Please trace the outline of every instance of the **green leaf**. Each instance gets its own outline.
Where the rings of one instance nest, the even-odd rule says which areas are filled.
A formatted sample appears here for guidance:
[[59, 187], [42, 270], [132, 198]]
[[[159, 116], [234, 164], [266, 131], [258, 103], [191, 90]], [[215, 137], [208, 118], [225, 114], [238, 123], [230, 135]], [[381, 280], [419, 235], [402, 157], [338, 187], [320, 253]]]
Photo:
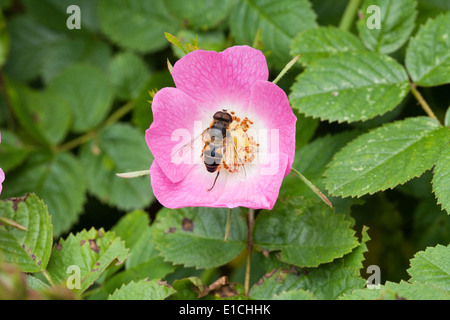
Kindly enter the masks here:
[[165, 3], [170, 12], [178, 21], [182, 22], [184, 27], [191, 29], [205, 30], [216, 26], [226, 18], [230, 12], [235, 2], [234, 0], [209, 1], [199, 0], [192, 0], [188, 1], [180, 0], [166, 0]]
[[150, 74], [144, 61], [138, 56], [132, 53], [126, 52], [117, 54], [112, 61], [110, 67], [110, 75], [111, 81], [115, 89], [116, 94], [119, 99], [128, 100], [136, 98], [142, 90], [149, 78]]
[[284, 291], [272, 297], [275, 300], [316, 300], [316, 299], [312, 293], [306, 290], [300, 289], [295, 289], [297, 290], [292, 290]]
[[62, 38], [62, 35], [38, 23], [31, 17], [27, 15], [20, 15], [10, 21], [7, 27], [9, 31], [11, 39], [11, 44], [9, 56], [14, 57], [14, 59], [9, 59], [5, 65], [5, 72], [16, 80], [27, 81], [36, 78], [40, 73], [43, 67], [46, 57], [47, 47]]
[[348, 267], [336, 268], [332, 268], [328, 264], [315, 269], [302, 271], [294, 267], [287, 269], [275, 269], [266, 275], [253, 285], [250, 291], [250, 298], [259, 300], [274, 299], [278, 297], [282, 292], [296, 290], [307, 290], [319, 300], [331, 300], [335, 299], [341, 295], [355, 289], [361, 289], [364, 285], [365, 281], [357, 276], [354, 270]]
[[409, 281], [413, 283], [420, 282], [437, 286], [442, 288], [447, 291], [450, 291], [450, 246], [437, 245], [436, 247], [428, 247], [425, 251], [421, 251], [415, 254], [413, 259], [410, 260], [411, 267], [407, 270], [411, 277]]
[[143, 132], [149, 128], [153, 120], [153, 117], [151, 109], [151, 104], [149, 101], [152, 99], [148, 92], [155, 89], [160, 89], [164, 87], [175, 87], [171, 74], [167, 71], [159, 71], [152, 74], [150, 78], [144, 86], [138, 97], [136, 98], [135, 102], [135, 106], [133, 110], [132, 121], [139, 129]]
[[0, 252], [2, 256], [6, 261], [18, 265], [23, 272], [39, 272], [45, 270], [50, 256], [52, 244], [52, 226], [50, 216], [44, 203], [33, 193], [22, 198], [13, 198], [8, 200], [0, 201], [0, 216], [11, 219], [25, 227], [29, 231], [24, 231], [13, 227], [0, 224]]
[[137, 282], [132, 281], [128, 284], [124, 285], [107, 298], [110, 300], [163, 300], [176, 292], [171, 286], [166, 283], [159, 280], [148, 280], [144, 279]]
[[428, 20], [426, 24], [422, 25], [415, 37], [411, 40], [407, 49], [405, 61], [407, 69], [413, 81], [417, 84], [423, 86], [436, 86], [450, 82], [450, 38], [449, 34], [450, 26], [450, 11], [433, 19]]
[[62, 239], [54, 246], [47, 270], [54, 284], [65, 283], [69, 276], [75, 275], [75, 271], [68, 269], [71, 265], [79, 268], [80, 274], [80, 288], [73, 288], [76, 293], [81, 293], [91, 286], [106, 269], [110, 265], [114, 262], [121, 265], [128, 255], [128, 250], [125, 246], [124, 242], [112, 232], [106, 232], [102, 229], [96, 230], [93, 228], [88, 231], [84, 230], [75, 235], [71, 234], [66, 239]]
[[438, 159], [435, 166], [434, 171], [432, 183], [433, 185], [433, 190], [438, 200], [438, 203], [441, 204], [442, 208], [446, 210], [449, 215], [450, 213], [450, 147], [448, 139], [446, 145], [443, 149], [441, 154]]
[[298, 76], [289, 97], [293, 108], [298, 110], [308, 116], [318, 117], [324, 120], [343, 122], [351, 122], [370, 119], [394, 109], [408, 93], [409, 87], [408, 77], [403, 67], [390, 57], [370, 52], [362, 52], [354, 53], [348, 52], [334, 55], [328, 58], [320, 60]]
[[98, 13], [102, 30], [110, 39], [122, 47], [147, 53], [159, 50], [169, 45], [163, 33], [168, 32], [173, 34], [177, 31], [178, 27], [166, 7], [165, 0], [155, 0], [151, 1], [145, 0], [99, 0], [98, 9]]
[[325, 173], [326, 178], [325, 183], [331, 194], [343, 196], [361, 196], [367, 193], [371, 194], [394, 187], [420, 175], [434, 165], [443, 145], [448, 142], [450, 135], [449, 129], [441, 126], [435, 121], [427, 117], [416, 117], [394, 122], [372, 130], [354, 140], [336, 154]]
[[231, 13], [229, 21], [231, 33], [238, 44], [252, 44], [259, 30], [261, 30], [261, 39], [264, 45], [264, 50], [268, 53], [267, 57], [270, 63], [281, 70], [292, 58], [289, 53], [292, 40], [298, 33], [317, 26], [315, 14], [308, 0], [246, 0], [238, 2]]
[[148, 177], [142, 177], [131, 179], [125, 179], [117, 177], [115, 173], [134, 171], [132, 170], [149, 168], [152, 161], [152, 157], [143, 137], [143, 135], [136, 129], [127, 124], [115, 124], [101, 130], [97, 138], [82, 146], [80, 156], [82, 164], [86, 171], [89, 192], [104, 202], [125, 210], [131, 210], [148, 206], [153, 199], [150, 182]]
[[54, 42], [50, 45], [47, 48], [46, 58], [43, 65], [42, 75], [45, 82], [48, 83], [54, 78], [67, 68], [74, 64], [83, 63], [89, 64], [97, 67], [106, 73], [108, 70], [112, 54], [110, 46], [103, 41], [100, 40], [89, 35], [75, 35], [70, 37], [66, 37]]
[[28, 156], [28, 152], [22, 142], [12, 131], [4, 130], [2, 129], [1, 133], [0, 156], [0, 167], [5, 171], [9, 171], [16, 168], [24, 162]]
[[185, 208], [176, 210], [164, 209], [159, 212], [156, 221], [156, 225], [153, 238], [157, 248], [165, 259], [176, 264], [182, 264], [187, 267], [206, 268], [218, 267], [225, 264], [233, 259], [241, 253], [246, 245], [246, 233], [247, 233], [245, 220], [241, 212], [234, 210], [232, 216], [231, 227], [228, 240], [224, 242], [225, 229], [228, 210], [226, 209], [202, 208]]
[[450, 294], [442, 289], [427, 283], [413, 283], [413, 284], [403, 281], [399, 283], [388, 282], [379, 289], [363, 289], [355, 290], [350, 294], [346, 294], [339, 298], [346, 300], [446, 300], [450, 299]]
[[[416, 10], [417, 2], [414, 0], [365, 0], [361, 8], [362, 18], [358, 20], [357, 26], [360, 38], [367, 48], [373, 51], [387, 54], [395, 51], [405, 44], [414, 28], [417, 14]], [[380, 28], [369, 28], [368, 25], [370, 25], [373, 19], [374, 12], [370, 11], [367, 14], [367, 8], [373, 5], [380, 7]]]
[[329, 57], [340, 52], [352, 52], [365, 51], [366, 49], [358, 38], [349, 32], [341, 30], [335, 27], [330, 26], [328, 27], [321, 27], [307, 30], [298, 34], [291, 43], [291, 55], [294, 56], [301, 54], [300, 63], [306, 66], [318, 60]]
[[99, 125], [109, 112], [113, 101], [113, 91], [108, 79], [99, 69], [89, 65], [78, 64], [69, 67], [62, 72], [49, 83], [48, 90], [55, 93], [64, 98], [70, 107], [74, 117], [73, 131], [77, 133], [82, 133]]
[[205, 285], [201, 279], [197, 277], [190, 277], [182, 279], [173, 281], [172, 287], [176, 290], [176, 293], [170, 297], [170, 300], [198, 300], [198, 294], [203, 292], [207, 289]]
[[297, 197], [295, 198], [284, 198], [283, 202], [277, 203], [272, 211], [262, 211], [256, 219], [254, 229], [254, 242], [256, 246], [264, 250], [281, 250], [280, 260], [287, 263], [303, 267], [315, 267], [320, 264], [329, 262], [350, 252], [358, 243], [350, 226], [350, 222], [345, 220], [343, 216], [336, 214], [329, 208], [314, 200]]
[[251, 287], [250, 297], [254, 299], [279, 299], [284, 296], [286, 299], [291, 296], [304, 299], [309, 298], [325, 299], [329, 300], [338, 298], [345, 293], [349, 293], [353, 290], [364, 288], [365, 280], [360, 277], [360, 271], [364, 258], [364, 254], [367, 250], [366, 242], [370, 240], [367, 232], [368, 228], [363, 228], [361, 242], [351, 253], [347, 254], [342, 258], [337, 259], [330, 263], [322, 264], [316, 268], [305, 268], [301, 269], [293, 266], [289, 268], [285, 267], [274, 269], [263, 277]]
[[50, 155], [43, 152], [39, 152], [31, 155], [21, 168], [8, 175], [8, 179], [4, 183], [4, 187], [3, 192], [5, 197], [9, 197], [22, 196], [29, 192], [34, 192], [44, 200], [52, 217], [52, 221], [54, 228], [54, 236], [57, 236], [66, 231], [78, 220], [78, 216], [82, 211], [85, 200], [86, 183], [83, 169], [75, 157], [68, 153], [59, 153], [54, 155]]
[[71, 114], [71, 110], [65, 99], [56, 93], [45, 91], [36, 91], [20, 84], [8, 85], [8, 92], [13, 110], [22, 127], [36, 140], [45, 144], [56, 145], [62, 141], [68, 133], [72, 118]]

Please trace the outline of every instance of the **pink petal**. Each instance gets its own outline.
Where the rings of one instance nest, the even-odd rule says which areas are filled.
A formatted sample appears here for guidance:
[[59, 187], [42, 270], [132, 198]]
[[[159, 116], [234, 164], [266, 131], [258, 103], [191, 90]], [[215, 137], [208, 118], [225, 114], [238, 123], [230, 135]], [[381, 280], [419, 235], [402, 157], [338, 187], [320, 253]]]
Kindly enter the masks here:
[[297, 119], [292, 110], [288, 98], [283, 90], [274, 83], [266, 81], [257, 81], [252, 87], [250, 102], [248, 113], [250, 119], [258, 119], [258, 123], [254, 123], [260, 128], [265, 128], [269, 130], [278, 130], [278, 135], [277, 144], [270, 144], [270, 138], [268, 142], [270, 151], [276, 153], [285, 153], [288, 157], [288, 161], [285, 176], [290, 172], [295, 156], [295, 147], [296, 123]]
[[2, 191], [2, 184], [5, 178], [5, 177], [4, 173], [2, 169], [0, 169], [0, 195]]
[[268, 69], [266, 60], [264, 56], [260, 51], [247, 46], [234, 46], [220, 53], [209, 51], [198, 50], [188, 54], [175, 63], [172, 74], [176, 87], [183, 91], [196, 100], [201, 108], [213, 112], [224, 109], [232, 109], [236, 111], [245, 111], [247, 107], [249, 99], [251, 85], [258, 80], [268, 80]]
[[226, 170], [222, 169], [216, 184], [212, 191], [206, 191], [212, 186], [216, 173], [208, 173], [203, 165], [196, 165], [182, 181], [174, 183], [166, 177], [164, 173], [161, 169], [158, 162], [154, 161], [150, 169], [151, 181], [154, 195], [162, 205], [169, 208], [194, 207], [224, 207], [233, 208], [242, 206], [243, 207], [258, 209], [272, 209], [276, 201], [286, 168], [288, 159], [286, 155], [282, 154], [276, 156], [279, 161], [274, 161], [274, 165], [270, 175], [268, 173], [270, 165], [260, 165], [248, 171], [246, 179], [242, 181], [234, 174], [229, 174]]
[[[194, 101], [186, 94], [177, 88], [164, 88], [157, 92], [153, 99], [152, 106], [153, 118], [153, 122], [145, 134], [146, 141], [153, 155], [158, 162], [161, 169], [168, 178], [173, 182], [177, 182], [183, 179], [192, 167], [194, 161], [188, 161], [190, 164], [175, 164], [172, 160], [172, 150], [178, 150], [181, 146], [186, 144], [193, 138], [195, 121], [198, 120], [199, 109], [195, 107]], [[184, 142], [179, 136], [185, 132], [186, 136]]]

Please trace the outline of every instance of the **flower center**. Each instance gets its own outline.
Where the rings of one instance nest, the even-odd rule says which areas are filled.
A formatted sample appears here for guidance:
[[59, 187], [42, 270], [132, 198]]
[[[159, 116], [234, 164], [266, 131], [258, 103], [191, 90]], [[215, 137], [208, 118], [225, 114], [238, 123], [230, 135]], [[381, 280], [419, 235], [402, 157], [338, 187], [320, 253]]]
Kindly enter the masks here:
[[236, 115], [234, 111], [230, 111], [233, 120], [229, 128], [231, 137], [234, 143], [235, 148], [233, 147], [234, 150], [227, 150], [223, 163], [223, 167], [231, 173], [236, 173], [245, 165], [252, 162], [255, 158], [255, 154], [259, 145], [256, 141], [253, 136], [249, 136], [248, 132], [247, 132], [253, 123], [251, 120], [246, 117], [242, 119]]

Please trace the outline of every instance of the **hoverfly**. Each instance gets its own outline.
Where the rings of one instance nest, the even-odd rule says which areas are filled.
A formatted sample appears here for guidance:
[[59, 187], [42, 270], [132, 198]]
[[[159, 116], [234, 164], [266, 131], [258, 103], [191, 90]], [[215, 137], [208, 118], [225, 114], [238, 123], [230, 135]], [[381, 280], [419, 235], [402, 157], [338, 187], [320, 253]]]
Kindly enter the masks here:
[[177, 150], [172, 154], [172, 158], [178, 153], [186, 148], [193, 148], [194, 145], [201, 137], [204, 144], [201, 156], [204, 164], [207, 171], [211, 173], [217, 172], [211, 188], [207, 189], [207, 191], [211, 191], [214, 187], [218, 178], [222, 168], [239, 168], [234, 170], [245, 177], [246, 175], [244, 164], [240, 156], [234, 139], [231, 132], [230, 126], [233, 121], [233, 116], [224, 109], [222, 111], [218, 111], [213, 115], [213, 119], [210, 125], [202, 133], [195, 137], [188, 143]]

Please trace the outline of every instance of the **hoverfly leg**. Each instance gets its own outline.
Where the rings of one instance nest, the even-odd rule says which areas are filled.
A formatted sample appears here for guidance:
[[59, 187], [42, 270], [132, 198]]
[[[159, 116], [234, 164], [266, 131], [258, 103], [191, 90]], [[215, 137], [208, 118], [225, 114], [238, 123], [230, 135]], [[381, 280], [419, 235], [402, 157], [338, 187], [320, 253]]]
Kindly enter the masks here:
[[217, 171], [218, 171], [213, 183], [212, 187], [209, 189], [207, 189], [207, 191], [211, 191], [214, 187], [216, 183], [218, 177], [220, 173], [220, 166], [218, 166]]

